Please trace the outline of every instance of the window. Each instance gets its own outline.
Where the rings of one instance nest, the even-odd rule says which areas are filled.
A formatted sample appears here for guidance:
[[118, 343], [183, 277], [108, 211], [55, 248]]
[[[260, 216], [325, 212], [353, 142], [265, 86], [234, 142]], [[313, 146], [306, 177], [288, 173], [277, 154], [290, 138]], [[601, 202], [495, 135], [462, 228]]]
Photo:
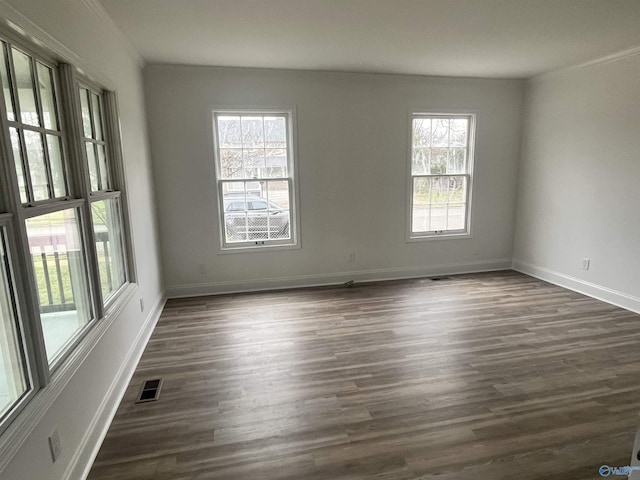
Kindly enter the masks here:
[[82, 118], [83, 143], [84, 143], [83, 153], [85, 157], [91, 200], [91, 215], [103, 302], [108, 302], [111, 297], [126, 281], [126, 274], [120, 201], [121, 193], [113, 189], [112, 172], [103, 116], [103, 101], [100, 93], [80, 84], [79, 90]]
[[62, 138], [55, 92], [52, 68], [17, 48], [3, 43], [2, 48], [4, 57], [2, 76], [5, 87], [5, 106], [22, 202], [30, 205], [36, 202], [58, 198], [64, 198], [67, 194], [66, 177], [62, 161]]
[[473, 153], [473, 143], [475, 116], [471, 114], [413, 114], [412, 119], [410, 186], [410, 239], [428, 238], [466, 235], [470, 234], [470, 206], [472, 179]]
[[125, 286], [131, 279], [128, 264], [130, 245], [125, 207], [126, 203], [115, 94], [104, 91], [79, 76], [73, 66], [59, 63], [44, 51], [5, 38], [0, 40], [0, 134], [4, 139], [0, 153], [0, 172], [3, 176], [0, 192], [0, 432], [4, 430], [25, 404], [53, 379], [53, 374], [79, 345], [90, 328], [103, 320]]
[[86, 266], [86, 257], [80, 231], [79, 212], [77, 208], [59, 210], [48, 214], [36, 216], [26, 220], [27, 234], [39, 301], [40, 317], [47, 356], [50, 365], [84, 327], [93, 319]]
[[22, 341], [23, 333], [19, 322], [17, 306], [13, 294], [15, 288], [10, 266], [6, 238], [6, 229], [3, 225], [0, 229], [0, 358], [0, 419], [4, 419], [12, 409], [31, 388], [30, 381], [27, 375], [25, 358]]
[[266, 246], [297, 245], [295, 207], [296, 187], [295, 183], [292, 132], [292, 111], [217, 111], [213, 112], [216, 171], [219, 200], [221, 243], [223, 249], [253, 248]]

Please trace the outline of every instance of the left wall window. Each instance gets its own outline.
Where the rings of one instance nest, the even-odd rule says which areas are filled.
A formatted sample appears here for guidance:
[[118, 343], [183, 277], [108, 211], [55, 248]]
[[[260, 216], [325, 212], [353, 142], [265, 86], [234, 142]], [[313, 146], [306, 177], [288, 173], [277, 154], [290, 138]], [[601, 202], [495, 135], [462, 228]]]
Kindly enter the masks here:
[[72, 347], [78, 336], [93, 318], [86, 254], [82, 230], [82, 204], [71, 205], [66, 173], [70, 164], [66, 149], [67, 137], [62, 130], [60, 99], [56, 89], [57, 66], [46, 62], [35, 55], [8, 43], [3, 43], [5, 103], [6, 115], [21, 203], [20, 213], [24, 220], [32, 270], [32, 280], [35, 284], [42, 333], [48, 364], [53, 365]]
[[12, 276], [6, 240], [7, 236], [5, 227], [0, 227], [0, 419], [3, 419], [29, 390], [30, 386], [22, 342], [23, 334], [20, 326], [17, 307], [14, 296], [15, 286]]
[[74, 352], [92, 345], [86, 333], [110, 316], [127, 297], [124, 293], [131, 281], [131, 249], [116, 97], [80, 74], [74, 66], [60, 62], [51, 52], [13, 34], [0, 31], [0, 252], [0, 433], [49, 384], [63, 380], [71, 369], [59, 368], [65, 363], [78, 361]]

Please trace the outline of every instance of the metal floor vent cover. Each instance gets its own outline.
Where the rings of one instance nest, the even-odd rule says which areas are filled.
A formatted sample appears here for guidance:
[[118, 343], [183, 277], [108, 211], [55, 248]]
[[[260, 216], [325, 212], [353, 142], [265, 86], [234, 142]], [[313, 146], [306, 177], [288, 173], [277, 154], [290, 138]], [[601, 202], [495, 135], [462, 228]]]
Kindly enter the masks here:
[[146, 380], [143, 384], [139, 394], [138, 399], [135, 403], [142, 403], [154, 401], [158, 400], [163, 381], [162, 379], [154, 379], [152, 380]]

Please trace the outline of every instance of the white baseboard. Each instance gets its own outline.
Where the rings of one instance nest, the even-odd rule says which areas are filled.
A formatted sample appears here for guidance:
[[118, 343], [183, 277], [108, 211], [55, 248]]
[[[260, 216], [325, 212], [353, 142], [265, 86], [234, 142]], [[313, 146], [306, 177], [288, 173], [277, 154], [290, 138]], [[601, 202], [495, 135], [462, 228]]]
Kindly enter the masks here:
[[175, 285], [167, 287], [167, 298], [173, 298], [247, 292], [320, 286], [335, 285], [349, 281], [364, 282], [426, 277], [436, 275], [472, 273], [502, 270], [511, 268], [511, 258], [505, 259], [482, 260], [473, 262], [443, 264], [437, 265], [351, 271], [333, 273], [279, 277], [242, 281], [229, 281]]
[[123, 397], [149, 339], [162, 312], [166, 299], [166, 295], [161, 295], [145, 320], [144, 324], [128, 352], [106, 394], [96, 412], [69, 464], [63, 476], [63, 480], [82, 480], [86, 479]]
[[513, 259], [512, 269], [531, 276], [548, 282], [623, 308], [640, 314], [640, 298], [615, 290], [567, 275], [539, 266], [515, 259]]

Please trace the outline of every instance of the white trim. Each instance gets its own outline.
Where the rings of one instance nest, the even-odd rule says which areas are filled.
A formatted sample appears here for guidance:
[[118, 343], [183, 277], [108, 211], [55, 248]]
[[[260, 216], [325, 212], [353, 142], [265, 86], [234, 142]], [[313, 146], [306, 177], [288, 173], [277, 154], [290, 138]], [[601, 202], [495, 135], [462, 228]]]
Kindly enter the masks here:
[[15, 33], [30, 40], [41, 48], [45, 44], [47, 49], [62, 57], [69, 62], [78, 65], [83, 63], [80, 57], [33, 22], [12, 6], [7, 3], [3, 0], [0, 0], [0, 17], [7, 26]]
[[514, 259], [512, 265], [512, 269], [525, 274], [591, 297], [640, 314], [640, 298], [632, 295], [589, 282], [543, 267]]
[[557, 74], [574, 70], [586, 68], [593, 66], [601, 65], [625, 59], [636, 55], [640, 55], [640, 46], [630, 48], [607, 55], [585, 62], [578, 64], [566, 66], [551, 70], [529, 77], [528, 80], [533, 81]]
[[93, 323], [93, 325], [76, 348], [70, 352], [64, 363], [53, 374], [50, 383], [40, 390], [26, 406], [14, 421], [9, 425], [0, 438], [0, 473], [4, 470], [13, 457], [19, 450], [63, 390], [120, 313], [133, 297], [138, 288], [137, 284], [129, 284], [121, 294], [120, 301], [108, 314], [104, 319]]
[[103, 400], [99, 406], [79, 445], [70, 461], [62, 478], [64, 480], [71, 480], [86, 479], [123, 397], [151, 335], [160, 317], [166, 301], [166, 297], [161, 295], [150, 312], [120, 367]]
[[[44, 48], [79, 69], [93, 81], [115, 91], [114, 83], [102, 71], [100, 64], [84, 60], [73, 51], [44, 30], [4, 0], [0, 0], [0, 25], [17, 36], [31, 42], [40, 48]], [[119, 29], [98, 0], [81, 0], [80, 4], [85, 6], [90, 13], [101, 21], [114, 35], [118, 37], [126, 52], [137, 64], [141, 69], [145, 64], [144, 60], [133, 46], [128, 37]]]
[[426, 277], [436, 275], [471, 273], [505, 270], [511, 269], [511, 258], [504, 258], [463, 263], [453, 263], [436, 265], [403, 267], [341, 272], [325, 274], [317, 274], [270, 278], [242, 281], [228, 281], [175, 285], [167, 287], [167, 298], [174, 298], [234, 293], [286, 289], [319, 286], [338, 285], [347, 281], [365, 282]]

